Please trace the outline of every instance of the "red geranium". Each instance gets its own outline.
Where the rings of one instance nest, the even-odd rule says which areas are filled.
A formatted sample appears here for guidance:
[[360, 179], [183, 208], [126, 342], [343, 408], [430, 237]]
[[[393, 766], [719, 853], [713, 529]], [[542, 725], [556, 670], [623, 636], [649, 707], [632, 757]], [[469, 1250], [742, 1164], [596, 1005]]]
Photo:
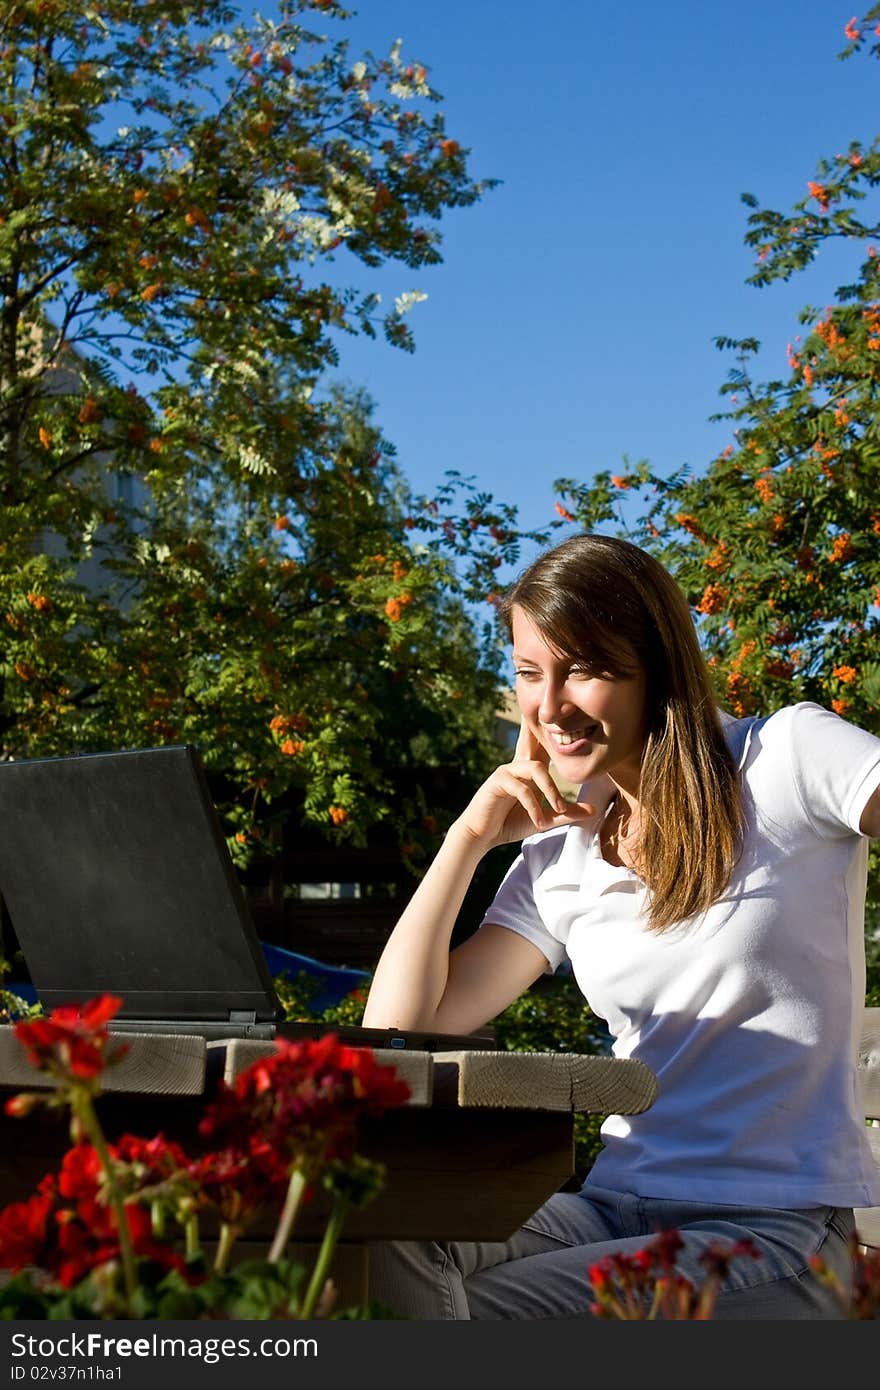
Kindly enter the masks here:
[[[342, 1046], [332, 1033], [317, 1042], [279, 1042], [271, 1056], [254, 1064], [222, 1090], [202, 1121], [202, 1133], [221, 1135], [221, 1148], [193, 1163], [177, 1143], [127, 1134], [108, 1144], [94, 1106], [103, 1068], [125, 1049], [113, 1046], [107, 1026], [122, 1001], [105, 996], [80, 1008], [61, 1007], [48, 1018], [19, 1024], [16, 1031], [33, 1064], [55, 1082], [54, 1094], [19, 1096], [12, 1105], [23, 1114], [35, 1103], [69, 1106], [75, 1143], [63, 1158], [59, 1174], [44, 1177], [34, 1197], [0, 1211], [0, 1267], [15, 1271], [33, 1267], [46, 1290], [72, 1289], [95, 1271], [88, 1295], [99, 1314], [115, 1316], [122, 1307], [133, 1317], [142, 1283], [136, 1260], [145, 1258], [198, 1284], [204, 1277], [186, 1258], [199, 1254], [198, 1210], [210, 1204], [221, 1221], [214, 1262], [214, 1274], [226, 1273], [233, 1244], [257, 1211], [274, 1201], [280, 1213], [268, 1260], [281, 1261], [301, 1204], [322, 1175], [333, 1196], [333, 1211], [298, 1315], [308, 1318], [317, 1306], [346, 1209], [370, 1199], [382, 1178], [379, 1166], [357, 1158], [354, 1151], [359, 1121], [409, 1099], [409, 1089], [392, 1067], [379, 1066], [371, 1050]], [[168, 1212], [185, 1230], [186, 1257], [164, 1238]]]
[[127, 1190], [132, 1191], [159, 1183], [188, 1168], [190, 1159], [180, 1144], [167, 1139], [161, 1133], [149, 1139], [126, 1133], [111, 1147], [114, 1157], [127, 1167]]
[[24, 1202], [10, 1204], [0, 1211], [0, 1268], [17, 1270], [30, 1266], [43, 1266], [45, 1258], [53, 1242], [54, 1228], [51, 1219], [55, 1199], [52, 1190], [42, 1188], [39, 1192]]
[[[93, 1269], [122, 1257], [115, 1214], [107, 1204], [94, 1197], [83, 1196], [74, 1208], [63, 1208], [56, 1213], [57, 1230], [57, 1245], [46, 1266], [57, 1275], [63, 1286], [69, 1288], [76, 1284]], [[129, 1202], [124, 1209], [134, 1255], [147, 1258], [168, 1268], [186, 1269], [185, 1260], [167, 1244], [154, 1240], [150, 1213], [148, 1208]]]
[[15, 1025], [16, 1035], [25, 1048], [33, 1067], [63, 1080], [78, 1082], [90, 1081], [101, 1075], [106, 1066], [118, 1060], [127, 1050], [127, 1045], [118, 1043], [112, 1048], [107, 1024], [121, 1006], [122, 999], [109, 995], [104, 995], [80, 1007], [70, 1005], [57, 1007], [49, 1017], [19, 1022]]
[[99, 1187], [102, 1177], [102, 1169], [100, 1159], [95, 1149], [90, 1143], [80, 1142], [71, 1147], [63, 1156], [61, 1168], [57, 1181], [59, 1194], [64, 1198], [75, 1201], [85, 1198], [93, 1198]]
[[[116, 1214], [103, 1196], [104, 1171], [94, 1146], [84, 1142], [74, 1145], [64, 1156], [59, 1176], [49, 1175], [42, 1180], [38, 1193], [27, 1202], [10, 1205], [0, 1213], [0, 1267], [15, 1270], [31, 1265], [56, 1275], [64, 1287], [72, 1287], [92, 1269], [121, 1257]], [[149, 1209], [130, 1201], [123, 1208], [135, 1255], [149, 1258], [169, 1268], [185, 1268], [185, 1261], [167, 1245], [154, 1240]], [[119, 1147], [152, 1146], [157, 1141], [138, 1141], [126, 1136]], [[110, 1154], [116, 1162], [120, 1154], [111, 1145]]]
[[242, 1231], [262, 1208], [272, 1201], [276, 1204], [282, 1199], [288, 1183], [287, 1166], [265, 1145], [254, 1144], [246, 1147], [227, 1147], [208, 1154], [190, 1165], [189, 1174], [204, 1200], [216, 1209], [222, 1222]]
[[407, 1084], [398, 1077], [394, 1067], [380, 1065], [370, 1049], [346, 1047], [331, 1033], [318, 1040], [277, 1040], [275, 1054], [255, 1062], [238, 1076], [232, 1086], [224, 1086], [218, 1099], [208, 1108], [200, 1129], [206, 1135], [227, 1135], [234, 1144], [244, 1129], [287, 1164], [329, 1157], [349, 1157], [353, 1151], [359, 1120], [405, 1102], [411, 1093]]
[[597, 1317], [633, 1320], [708, 1320], [712, 1315], [717, 1294], [732, 1260], [744, 1256], [760, 1259], [760, 1252], [752, 1241], [744, 1239], [728, 1244], [711, 1241], [698, 1257], [708, 1272], [699, 1288], [676, 1270], [676, 1258], [684, 1247], [684, 1241], [677, 1229], [659, 1231], [642, 1249], [631, 1254], [624, 1252], [610, 1254], [589, 1268], [588, 1274], [595, 1300], [592, 1311]]

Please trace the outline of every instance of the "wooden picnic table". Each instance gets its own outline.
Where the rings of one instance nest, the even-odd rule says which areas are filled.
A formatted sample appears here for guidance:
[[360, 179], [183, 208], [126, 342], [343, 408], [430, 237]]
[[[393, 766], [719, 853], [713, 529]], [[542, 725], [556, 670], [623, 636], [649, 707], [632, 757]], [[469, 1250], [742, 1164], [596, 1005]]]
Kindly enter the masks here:
[[[648, 1108], [656, 1096], [656, 1078], [641, 1062], [590, 1055], [470, 1050], [436, 1053], [375, 1049], [377, 1060], [394, 1066], [411, 1088], [410, 1102], [362, 1125], [358, 1150], [386, 1165], [386, 1178], [380, 1193], [365, 1209], [349, 1213], [343, 1234], [349, 1246], [384, 1238], [505, 1239], [574, 1173], [574, 1117], [578, 1112], [636, 1114]], [[229, 1082], [252, 1061], [273, 1051], [272, 1043], [239, 1039], [210, 1043], [199, 1037], [129, 1034], [130, 1053], [104, 1076], [105, 1088], [96, 1105], [109, 1139], [127, 1131], [149, 1137], [160, 1131], [195, 1155], [209, 1147], [198, 1131], [199, 1119], [221, 1076]], [[69, 1142], [66, 1115], [41, 1109], [21, 1120], [0, 1115], [0, 1204], [29, 1197], [42, 1173], [55, 1169]], [[40, 1081], [9, 1027], [0, 1027], [0, 1089], [32, 1089]], [[320, 1193], [298, 1216], [296, 1235], [299, 1242], [320, 1239], [329, 1207]]]

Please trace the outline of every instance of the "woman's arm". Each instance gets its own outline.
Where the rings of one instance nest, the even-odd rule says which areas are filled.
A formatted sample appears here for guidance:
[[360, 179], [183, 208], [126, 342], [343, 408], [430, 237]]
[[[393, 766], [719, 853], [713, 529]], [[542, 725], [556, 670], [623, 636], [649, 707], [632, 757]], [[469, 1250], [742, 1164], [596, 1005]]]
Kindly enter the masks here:
[[878, 787], [869, 799], [862, 813], [860, 821], [860, 830], [863, 835], [873, 838], [880, 838], [880, 787]]
[[376, 968], [363, 1020], [365, 1026], [467, 1033], [485, 1024], [546, 970], [547, 960], [536, 946], [503, 927], [486, 927], [450, 954], [450, 942], [455, 922], [476, 868], [490, 848], [522, 839], [526, 834], [583, 821], [594, 812], [590, 806], [565, 802], [549, 773], [547, 755], [526, 730], [521, 731], [513, 761], [497, 769], [480, 788], [463, 813], [450, 828], [439, 851], [388, 940]]

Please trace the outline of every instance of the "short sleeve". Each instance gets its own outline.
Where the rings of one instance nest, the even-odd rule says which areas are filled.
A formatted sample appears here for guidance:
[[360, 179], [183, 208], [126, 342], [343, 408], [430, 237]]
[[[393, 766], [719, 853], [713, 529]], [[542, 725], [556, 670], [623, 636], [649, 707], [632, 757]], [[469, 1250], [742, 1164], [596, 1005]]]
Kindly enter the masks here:
[[880, 739], [819, 705], [805, 702], [791, 707], [790, 750], [793, 778], [803, 809], [817, 833], [826, 837], [848, 832], [860, 833], [860, 820], [868, 800], [880, 783]]
[[550, 933], [542, 919], [536, 903], [535, 879], [555, 857], [560, 847], [560, 831], [554, 831], [524, 840], [522, 851], [509, 869], [485, 915], [481, 925], [492, 924], [505, 927], [524, 937], [540, 949], [547, 959], [550, 974], [556, 970], [566, 956], [565, 946]]

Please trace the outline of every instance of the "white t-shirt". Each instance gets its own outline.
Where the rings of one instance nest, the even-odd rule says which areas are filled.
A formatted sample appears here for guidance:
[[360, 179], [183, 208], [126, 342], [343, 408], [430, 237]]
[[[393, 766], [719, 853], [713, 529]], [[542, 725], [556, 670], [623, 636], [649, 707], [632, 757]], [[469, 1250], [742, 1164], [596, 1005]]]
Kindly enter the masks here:
[[615, 1056], [641, 1059], [658, 1077], [659, 1097], [644, 1115], [608, 1117], [601, 1130], [604, 1145], [586, 1182], [643, 1196], [782, 1208], [880, 1205], [880, 1179], [867, 1142], [856, 1069], [865, 993], [864, 922], [867, 840], [858, 833], [861, 812], [880, 779], [880, 740], [814, 704], [801, 703], [764, 718], [724, 719], [726, 735], [743, 780], [746, 829], [742, 855], [727, 891], [708, 911], [658, 935], [643, 927], [646, 890], [639, 876], [602, 859], [596, 832], [613, 790], [607, 778], [585, 784], [580, 797], [598, 806], [589, 823], [529, 836], [483, 920], [516, 930], [539, 947], [554, 970], [568, 954], [574, 976], [594, 1012], [609, 1024]]

